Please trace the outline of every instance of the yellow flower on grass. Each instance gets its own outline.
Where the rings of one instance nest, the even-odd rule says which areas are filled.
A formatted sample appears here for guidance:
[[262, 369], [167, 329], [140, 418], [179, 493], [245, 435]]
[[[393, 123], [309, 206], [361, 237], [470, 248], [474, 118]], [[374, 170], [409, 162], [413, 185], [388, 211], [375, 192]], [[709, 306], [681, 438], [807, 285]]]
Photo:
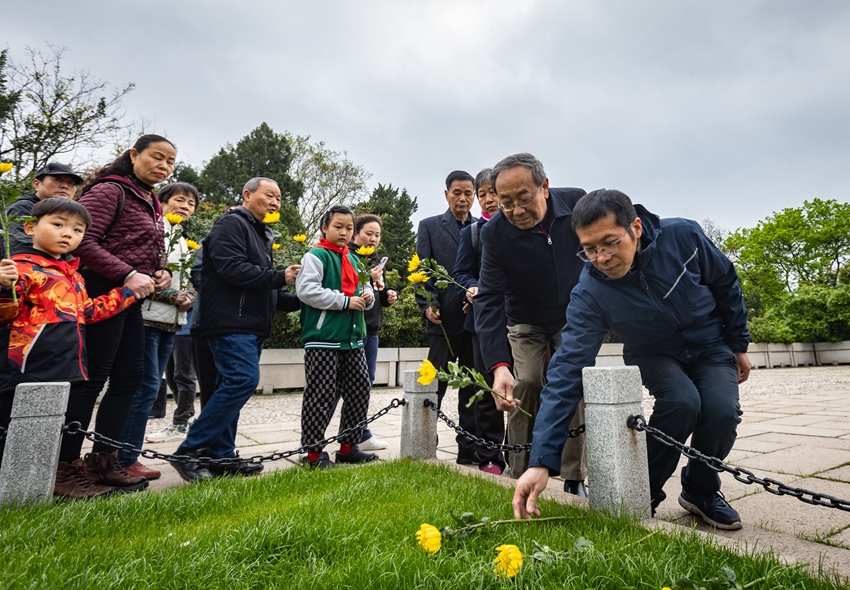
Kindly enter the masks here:
[[408, 275], [408, 280], [412, 283], [423, 283], [428, 281], [429, 277], [425, 271], [419, 271]]
[[419, 530], [415, 533], [419, 546], [421, 547], [427, 552], [432, 555], [439, 551], [441, 547], [441, 534], [437, 528], [429, 524], [426, 523], [421, 525]]
[[663, 588], [661, 589], [663, 590], [673, 590], [669, 587], [665, 587]]
[[273, 213], [267, 213], [264, 217], [262, 221], [265, 223], [270, 224], [278, 222], [280, 219], [280, 212], [275, 212]]
[[307, 239], [306, 235], [302, 234], [298, 234], [294, 236], [293, 235], [293, 240], [298, 243], [304, 243]]
[[362, 244], [355, 252], [361, 256], [370, 256], [374, 253], [375, 249], [374, 247], [368, 247]]
[[165, 217], [169, 222], [170, 224], [174, 225], [178, 225], [183, 222], [183, 217], [180, 215], [172, 213], [165, 213]]
[[277, 243], [273, 243], [272, 248], [273, 250], [277, 250], [281, 248], [281, 244]]
[[421, 263], [418, 254], [414, 253], [411, 259], [408, 264], [408, 272], [411, 273], [415, 271], [420, 267]]
[[0, 162], [0, 174], [3, 174], [9, 171], [13, 168], [13, 163], [7, 162]]
[[196, 250], [201, 248], [200, 244], [192, 240], [188, 239], [186, 241], [186, 245], [192, 250]]
[[523, 558], [519, 548], [515, 545], [502, 545], [496, 548], [499, 554], [493, 562], [497, 564], [494, 573], [498, 575], [503, 575], [508, 578], [513, 577], [517, 574], [523, 562]]
[[428, 359], [423, 359], [423, 362], [417, 370], [420, 376], [417, 380], [420, 384], [427, 386], [437, 377], [437, 371], [433, 364]]

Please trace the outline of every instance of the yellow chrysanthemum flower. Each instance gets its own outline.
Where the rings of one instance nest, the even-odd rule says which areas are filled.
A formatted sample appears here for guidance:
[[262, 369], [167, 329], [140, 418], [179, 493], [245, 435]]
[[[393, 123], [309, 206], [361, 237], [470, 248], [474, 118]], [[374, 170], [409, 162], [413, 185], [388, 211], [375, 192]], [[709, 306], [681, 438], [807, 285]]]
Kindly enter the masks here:
[[188, 239], [186, 241], [186, 245], [192, 250], [196, 250], [201, 248], [200, 244], [192, 240]]
[[262, 221], [265, 223], [270, 224], [278, 222], [280, 219], [280, 212], [275, 212], [273, 213], [267, 213], [264, 217]]
[[419, 271], [408, 275], [408, 280], [412, 283], [423, 283], [428, 281], [429, 277], [425, 271]]
[[497, 564], [494, 573], [498, 575], [503, 575], [509, 578], [514, 577], [518, 572], [523, 562], [523, 558], [519, 548], [515, 545], [502, 545], [496, 548], [499, 554], [493, 562]]
[[298, 234], [294, 236], [293, 235], [293, 240], [298, 243], [304, 243], [307, 239], [306, 235], [302, 234]]
[[421, 263], [420, 259], [418, 254], [414, 253], [411, 259], [408, 264], [408, 273], [412, 273], [420, 267]]
[[13, 163], [7, 162], [0, 162], [0, 174], [3, 174], [9, 171], [13, 168]]
[[277, 243], [273, 243], [272, 248], [273, 250], [277, 250], [281, 248], [281, 244]]
[[369, 256], [373, 254], [376, 248], [372, 247], [368, 247], [362, 244], [355, 252], [361, 256]]
[[420, 384], [427, 386], [437, 377], [437, 371], [433, 364], [428, 359], [423, 359], [423, 362], [417, 370], [420, 376], [417, 380]]
[[426, 523], [421, 525], [419, 530], [415, 533], [419, 546], [421, 547], [427, 552], [432, 555], [439, 551], [441, 547], [441, 534], [437, 528], [429, 524]]
[[165, 217], [169, 222], [170, 224], [174, 225], [178, 225], [183, 222], [183, 217], [180, 215], [172, 213], [165, 213]]

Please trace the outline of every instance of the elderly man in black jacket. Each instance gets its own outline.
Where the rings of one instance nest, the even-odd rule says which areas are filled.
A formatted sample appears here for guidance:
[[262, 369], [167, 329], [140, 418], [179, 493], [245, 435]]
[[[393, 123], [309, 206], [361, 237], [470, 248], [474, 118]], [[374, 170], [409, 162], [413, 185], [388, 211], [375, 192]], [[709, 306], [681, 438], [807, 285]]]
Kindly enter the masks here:
[[[451, 274], [456, 260], [461, 230], [477, 220], [469, 213], [474, 200], [473, 177], [465, 171], [456, 170], [450, 173], [446, 179], [445, 197], [449, 206], [444, 214], [423, 219], [420, 223], [417, 231], [416, 252], [422, 259], [432, 258]], [[464, 314], [461, 303], [453, 289], [436, 289], [430, 282], [426, 284], [433, 300], [433, 305], [422, 296], [416, 298], [426, 322], [426, 329], [429, 339], [429, 359], [437, 369], [445, 369], [450, 361], [457, 361], [461, 366], [474, 367], [471, 334], [464, 330]], [[474, 387], [460, 389], [458, 403], [459, 425], [469, 432], [476, 433], [474, 408], [466, 408], [470, 396], [475, 393]], [[456, 438], [458, 446], [457, 464], [477, 464], [481, 462], [476, 452], [475, 445], [458, 434]], [[438, 389], [438, 398], [440, 405], [447, 389], [446, 383], [440, 382]]]
[[[586, 192], [577, 188], [550, 188], [542, 163], [530, 154], [521, 153], [506, 157], [494, 167], [491, 179], [500, 202], [500, 211], [481, 229], [482, 265], [475, 302], [476, 312], [475, 323], [485, 363], [494, 378], [494, 390], [521, 400], [520, 406], [535, 417], [539, 407], [539, 394], [545, 384], [545, 373], [548, 356], [559, 346], [571, 292], [584, 265], [576, 255], [580, 243], [570, 225], [572, 208]], [[569, 440], [564, 449], [561, 471], [566, 491], [585, 497], [586, 461], [584, 451], [584, 435]], [[534, 419], [515, 411], [508, 415], [507, 440], [511, 445], [531, 443]], [[528, 467], [529, 452], [509, 454], [509, 475], [517, 479]], [[573, 422], [573, 427], [583, 424], [583, 403]], [[505, 410], [514, 408], [496, 397], [497, 406]]]
[[[227, 212], [217, 221], [203, 243], [204, 258], [202, 268], [201, 335], [207, 339], [219, 374], [214, 393], [175, 454], [195, 457], [227, 458], [235, 456], [235, 438], [240, 410], [255, 391], [259, 383], [259, 361], [264, 341], [270, 334], [274, 311], [298, 311], [299, 302], [296, 296], [280, 289], [286, 284], [294, 282], [300, 266], [294, 265], [284, 270], [273, 269], [272, 252], [273, 237], [271, 229], [263, 222], [265, 215], [279, 211], [281, 195], [277, 182], [267, 178], [253, 178], [244, 186], [242, 206]], [[231, 473], [252, 474], [262, 470], [261, 464], [219, 467], [215, 466], [205, 467], [190, 463], [172, 462], [175, 469], [187, 481]]]

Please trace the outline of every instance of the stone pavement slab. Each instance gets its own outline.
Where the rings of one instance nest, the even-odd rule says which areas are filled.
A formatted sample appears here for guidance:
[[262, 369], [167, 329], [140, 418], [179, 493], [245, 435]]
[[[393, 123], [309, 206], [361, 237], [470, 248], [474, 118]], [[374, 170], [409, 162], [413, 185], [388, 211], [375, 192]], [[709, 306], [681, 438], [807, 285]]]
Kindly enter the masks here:
[[850, 463], [850, 451], [819, 447], [815, 445], [802, 445], [733, 461], [735, 465], [750, 468], [755, 468], [799, 476], [811, 475]]

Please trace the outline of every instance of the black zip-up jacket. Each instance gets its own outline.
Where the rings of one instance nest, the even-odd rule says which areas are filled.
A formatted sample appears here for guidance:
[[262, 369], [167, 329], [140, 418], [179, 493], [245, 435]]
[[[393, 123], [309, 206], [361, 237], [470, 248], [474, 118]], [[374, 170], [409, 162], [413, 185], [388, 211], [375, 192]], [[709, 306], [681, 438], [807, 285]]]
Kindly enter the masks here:
[[[377, 300], [375, 305], [364, 311], [364, 318], [368, 335], [378, 335], [383, 324], [383, 312], [382, 308], [391, 306], [388, 300], [388, 288], [385, 286], [383, 290], [378, 290], [377, 286], [374, 282], [370, 281], [372, 285], [375, 296]], [[378, 265], [380, 261], [380, 257], [374, 252], [370, 257], [367, 258], [370, 269]], [[356, 254], [355, 250], [359, 247], [353, 241], [348, 244], [350, 251]], [[385, 284], [385, 274], [382, 270], [382, 279]]]
[[273, 269], [272, 254], [273, 235], [269, 227], [256, 219], [246, 208], [240, 207], [227, 212], [216, 221], [211, 231], [203, 241], [203, 259], [201, 271], [201, 317], [200, 332], [203, 337], [222, 334], [253, 334], [266, 338], [270, 335], [272, 319], [276, 309], [282, 311], [296, 311], [301, 307], [296, 296], [280, 289], [285, 285], [285, 271]]
[[[28, 235], [24, 232], [22, 223], [16, 223], [10, 227], [9, 236], [11, 253], [15, 254], [32, 248], [32, 237]], [[40, 200], [34, 192], [29, 194], [20, 196], [16, 202], [10, 205], [7, 209], [8, 215], [17, 214], [26, 217], [31, 215], [32, 209]], [[0, 245], [4, 245], [1, 237], [0, 239]]]
[[561, 329], [566, 322], [566, 309], [573, 289], [585, 264], [575, 255], [579, 249], [579, 241], [571, 226], [572, 209], [586, 191], [578, 188], [550, 188], [547, 213], [548, 231], [544, 232], [540, 225], [527, 229], [520, 229], [510, 223], [499, 210], [482, 228], [480, 236], [482, 255], [480, 276], [478, 282], [479, 291], [475, 297], [475, 330], [482, 345], [482, 354], [486, 365], [490, 370], [498, 363], [512, 363], [507, 338], [507, 325], [528, 324], [549, 329]]

